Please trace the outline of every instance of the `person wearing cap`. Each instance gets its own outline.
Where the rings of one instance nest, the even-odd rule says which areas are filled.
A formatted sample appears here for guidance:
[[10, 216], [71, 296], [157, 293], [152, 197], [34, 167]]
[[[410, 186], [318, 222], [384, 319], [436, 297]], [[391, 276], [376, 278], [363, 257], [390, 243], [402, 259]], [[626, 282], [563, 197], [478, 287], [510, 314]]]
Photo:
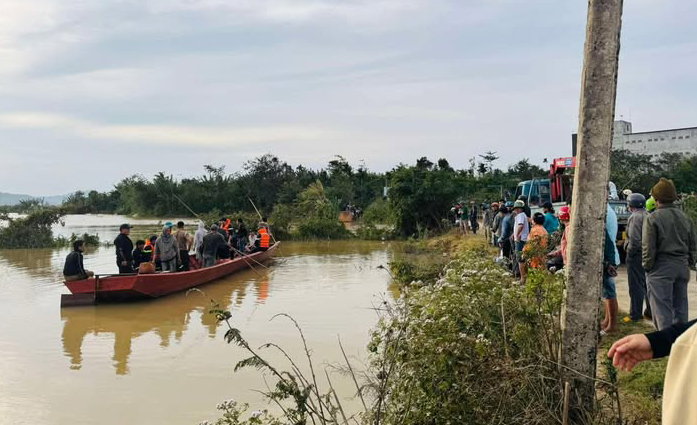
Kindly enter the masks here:
[[552, 202], [545, 202], [543, 205], [544, 220], [544, 224], [543, 226], [549, 235], [551, 235], [559, 229], [559, 219], [555, 215], [555, 213]]
[[688, 315], [687, 285], [690, 278], [690, 268], [694, 265], [697, 258], [697, 232], [691, 219], [673, 204], [677, 199], [677, 193], [672, 180], [663, 178], [650, 190], [657, 203], [657, 210], [645, 218], [642, 229], [642, 263], [647, 273], [647, 284], [653, 321], [657, 329], [662, 330], [676, 323], [683, 323], [687, 321]]
[[[627, 238], [625, 244], [626, 260], [630, 300], [630, 313], [629, 317], [624, 319], [626, 321], [639, 321], [643, 319], [643, 316], [651, 317], [650, 308], [646, 288], [646, 273], [642, 264], [642, 230], [644, 221], [648, 214], [645, 208], [646, 198], [641, 193], [632, 193], [627, 196], [627, 202], [631, 215], [628, 220], [626, 227]], [[642, 313], [645, 300], [646, 302], [646, 310]]]
[[125, 274], [134, 273], [132, 252], [134, 248], [131, 240], [129, 237], [131, 226], [128, 224], [122, 224], [120, 227], [120, 233], [114, 241], [114, 243], [116, 254], [116, 262], [119, 270], [119, 274]]
[[514, 235], [516, 259], [519, 266], [520, 274], [520, 282], [524, 284], [527, 273], [525, 262], [523, 255], [523, 250], [528, 239], [530, 230], [528, 217], [525, 212], [526, 207], [525, 202], [521, 200], [517, 200], [514, 204], [514, 210], [516, 214], [514, 220]]

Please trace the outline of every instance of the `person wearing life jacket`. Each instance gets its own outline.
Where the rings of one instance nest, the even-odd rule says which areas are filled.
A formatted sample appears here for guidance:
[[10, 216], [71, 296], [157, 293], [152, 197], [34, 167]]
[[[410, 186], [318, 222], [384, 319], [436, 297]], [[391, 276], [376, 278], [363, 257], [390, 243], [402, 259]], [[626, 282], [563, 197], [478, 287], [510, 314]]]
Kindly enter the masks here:
[[[145, 241], [145, 245], [143, 248], [143, 253], [145, 257], [145, 262], [149, 262], [152, 260], [152, 256], [154, 251], [154, 245], [157, 239], [157, 235], [153, 235]], [[161, 262], [156, 258], [156, 269], [161, 271]]]
[[271, 238], [267, 228], [263, 227], [262, 227], [258, 229], [259, 250], [264, 251], [268, 250], [271, 244]]

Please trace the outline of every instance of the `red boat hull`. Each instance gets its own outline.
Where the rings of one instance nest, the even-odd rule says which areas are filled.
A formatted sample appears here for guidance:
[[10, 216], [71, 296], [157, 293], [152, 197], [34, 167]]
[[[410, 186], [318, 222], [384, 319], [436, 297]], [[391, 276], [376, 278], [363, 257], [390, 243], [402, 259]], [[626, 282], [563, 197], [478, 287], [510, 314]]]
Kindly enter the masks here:
[[73, 294], [95, 294], [96, 289], [96, 301], [115, 302], [141, 299], [154, 298], [189, 289], [229, 275], [243, 269], [258, 266], [255, 261], [261, 263], [270, 258], [278, 246], [277, 242], [267, 250], [255, 253], [247, 256], [225, 261], [211, 267], [184, 272], [145, 274], [92, 278], [64, 283]]

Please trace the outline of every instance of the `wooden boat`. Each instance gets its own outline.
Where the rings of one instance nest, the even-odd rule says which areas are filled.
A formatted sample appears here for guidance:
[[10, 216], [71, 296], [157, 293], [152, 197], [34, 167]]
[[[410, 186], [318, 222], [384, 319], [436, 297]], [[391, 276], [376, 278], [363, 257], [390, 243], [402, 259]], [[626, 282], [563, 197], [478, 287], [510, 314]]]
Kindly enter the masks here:
[[[262, 251], [230, 260], [224, 260], [211, 267], [176, 273], [166, 273], [144, 274], [99, 276], [77, 281], [65, 282], [65, 284], [75, 299], [79, 299], [74, 305], [85, 304], [86, 299], [92, 297], [92, 302], [117, 302], [160, 297], [166, 295], [195, 287], [229, 275], [245, 268], [258, 266], [256, 262], [261, 263], [272, 257], [279, 244], [278, 241], [266, 251]], [[66, 302], [62, 301], [62, 305], [71, 305], [70, 301]]]

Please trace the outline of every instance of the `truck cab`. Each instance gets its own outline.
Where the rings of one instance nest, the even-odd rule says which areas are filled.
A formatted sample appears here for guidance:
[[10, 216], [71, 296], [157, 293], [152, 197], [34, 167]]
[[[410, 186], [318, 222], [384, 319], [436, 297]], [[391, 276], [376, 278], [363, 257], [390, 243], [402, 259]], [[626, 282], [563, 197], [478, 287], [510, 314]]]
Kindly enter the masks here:
[[[542, 212], [542, 205], [547, 202], [551, 202], [556, 211], [562, 206], [571, 204], [572, 192], [573, 174], [564, 171], [575, 168], [575, 157], [555, 159], [551, 164], [548, 178], [537, 178], [519, 182], [515, 192], [515, 200], [522, 195], [527, 197], [531, 213]], [[610, 206], [618, 216], [618, 228], [617, 244], [622, 258], [624, 258], [624, 251], [623, 247], [626, 236], [626, 223], [631, 214], [625, 201], [615, 198], [608, 200]]]

